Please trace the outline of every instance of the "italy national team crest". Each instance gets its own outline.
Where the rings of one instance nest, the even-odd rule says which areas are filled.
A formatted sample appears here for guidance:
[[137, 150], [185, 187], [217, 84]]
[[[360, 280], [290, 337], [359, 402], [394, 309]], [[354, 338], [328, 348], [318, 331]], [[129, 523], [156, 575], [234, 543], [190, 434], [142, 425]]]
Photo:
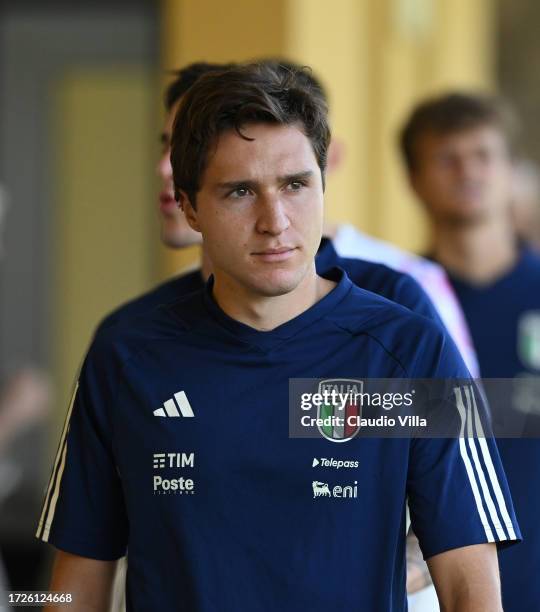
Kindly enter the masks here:
[[519, 321], [518, 328], [518, 354], [523, 364], [527, 367], [534, 370], [540, 370], [540, 311], [528, 311], [523, 314]]
[[362, 392], [363, 386], [363, 381], [352, 379], [328, 379], [319, 382], [318, 392], [328, 399], [318, 407], [317, 417], [323, 419], [325, 424], [318, 426], [319, 432], [327, 439], [333, 442], [345, 442], [356, 436], [359, 431], [362, 412], [362, 404], [359, 396]]

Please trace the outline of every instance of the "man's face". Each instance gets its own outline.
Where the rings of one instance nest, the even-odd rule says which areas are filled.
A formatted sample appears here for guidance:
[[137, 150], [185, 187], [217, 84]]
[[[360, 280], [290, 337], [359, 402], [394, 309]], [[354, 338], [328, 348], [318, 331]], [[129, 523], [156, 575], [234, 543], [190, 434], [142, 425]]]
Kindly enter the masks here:
[[320, 242], [322, 229], [323, 193], [321, 174], [310, 141], [296, 126], [253, 124], [242, 128], [243, 134], [253, 140], [245, 140], [233, 130], [226, 131], [219, 136], [215, 147], [211, 147], [206, 169], [201, 179], [201, 187], [197, 195], [196, 211], [190, 203], [186, 203], [186, 213], [193, 227], [201, 231], [214, 272], [217, 285], [225, 285], [254, 296], [276, 296], [292, 292], [310, 273], [314, 275], [314, 257]]
[[161, 240], [167, 246], [173, 248], [182, 248], [194, 244], [200, 243], [201, 239], [200, 234], [191, 229], [182, 210], [174, 198], [174, 192], [172, 170], [170, 159], [170, 142], [173, 122], [179, 103], [178, 101], [167, 115], [161, 136], [162, 148], [162, 154], [157, 165], [157, 173], [161, 180], [159, 199], [159, 207], [161, 222]]
[[498, 129], [487, 125], [448, 134], [427, 133], [420, 137], [416, 147], [416, 166], [410, 177], [413, 188], [435, 221], [460, 225], [468, 225], [480, 223], [488, 219], [507, 214], [511, 197], [512, 167], [504, 137]]

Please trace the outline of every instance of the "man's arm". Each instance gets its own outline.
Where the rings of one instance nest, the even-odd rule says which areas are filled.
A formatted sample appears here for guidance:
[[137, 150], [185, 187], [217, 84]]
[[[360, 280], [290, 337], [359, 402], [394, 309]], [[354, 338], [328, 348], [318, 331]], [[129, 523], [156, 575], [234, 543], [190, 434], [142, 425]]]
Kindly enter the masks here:
[[488, 543], [467, 546], [447, 551], [436, 555], [426, 560], [439, 598], [441, 612], [502, 612], [498, 562], [495, 544]]
[[[112, 587], [117, 561], [102, 561], [79, 556], [58, 550], [56, 555], [51, 582], [50, 590], [65, 593], [71, 593], [73, 600], [69, 607], [70, 612], [108, 612], [110, 607]], [[44, 608], [44, 612], [64, 612], [67, 604], [52, 604]]]
[[418, 539], [410, 529], [406, 539], [407, 578], [407, 593], [411, 595], [431, 585], [432, 583], [428, 567], [423, 558]]

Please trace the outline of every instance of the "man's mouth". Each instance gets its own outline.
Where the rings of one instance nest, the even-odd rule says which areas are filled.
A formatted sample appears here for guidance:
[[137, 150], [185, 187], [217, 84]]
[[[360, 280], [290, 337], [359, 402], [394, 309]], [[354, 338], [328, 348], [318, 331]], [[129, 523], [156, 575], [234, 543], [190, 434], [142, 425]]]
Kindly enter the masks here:
[[161, 212], [170, 214], [178, 212], [178, 204], [176, 201], [172, 192], [163, 190], [160, 194], [159, 197], [160, 208]]
[[172, 192], [168, 191], [162, 191], [159, 196], [160, 203], [168, 203], [172, 201], [175, 202], [174, 196]]
[[265, 262], [277, 262], [284, 261], [292, 257], [297, 248], [298, 247], [286, 246], [281, 247], [265, 249], [252, 253], [256, 258]]

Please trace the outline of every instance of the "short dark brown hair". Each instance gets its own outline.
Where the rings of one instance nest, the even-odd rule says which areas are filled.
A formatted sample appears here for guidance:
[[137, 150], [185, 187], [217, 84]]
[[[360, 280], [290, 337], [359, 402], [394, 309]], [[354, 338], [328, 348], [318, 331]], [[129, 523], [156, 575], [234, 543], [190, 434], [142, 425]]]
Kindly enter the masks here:
[[279, 71], [267, 64], [250, 64], [223, 71], [210, 73], [200, 77], [183, 98], [174, 123], [171, 140], [171, 160], [176, 199], [179, 199], [180, 190], [184, 191], [194, 207], [202, 176], [207, 164], [209, 150], [222, 132], [233, 129], [243, 138], [250, 139], [242, 133], [242, 128], [250, 124], [259, 123], [289, 125], [299, 124], [305, 135], [310, 141], [324, 182], [330, 133], [327, 115], [327, 106], [324, 100], [296, 75], [295, 70]]
[[164, 96], [164, 102], [166, 110], [170, 112], [176, 103], [201, 76], [210, 72], [221, 71], [233, 67], [235, 64], [221, 64], [202, 62], [194, 62], [178, 70], [171, 71], [173, 79], [166, 88]]
[[400, 149], [409, 172], [413, 172], [416, 167], [417, 146], [421, 137], [427, 133], [432, 133], [442, 135], [449, 134], [484, 126], [492, 126], [499, 130], [504, 137], [510, 154], [514, 155], [518, 131], [518, 121], [513, 111], [507, 103], [500, 98], [490, 95], [459, 92], [453, 92], [435, 98], [429, 99], [416, 106], [401, 130], [400, 137]]
[[315, 74], [311, 67], [294, 62], [288, 59], [276, 57], [277, 58], [266, 58], [262, 59], [257, 62], [269, 66], [277, 71], [286, 75], [291, 72], [295, 74], [295, 78], [304, 86], [310, 89], [312, 94], [319, 95], [328, 105], [328, 94], [323, 84]]

